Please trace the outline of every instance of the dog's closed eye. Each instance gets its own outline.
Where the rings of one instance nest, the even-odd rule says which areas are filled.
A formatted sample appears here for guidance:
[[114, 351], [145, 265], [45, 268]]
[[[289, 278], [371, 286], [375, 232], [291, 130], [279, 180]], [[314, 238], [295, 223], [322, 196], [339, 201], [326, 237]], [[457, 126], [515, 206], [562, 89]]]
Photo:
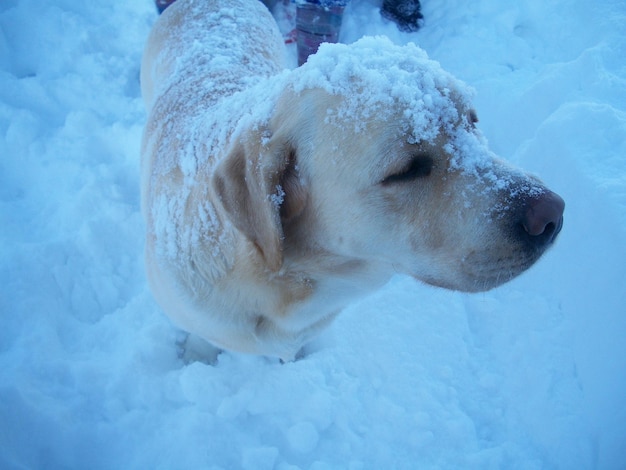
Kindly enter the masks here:
[[382, 184], [385, 185], [408, 182], [421, 178], [427, 177], [431, 174], [434, 164], [433, 158], [426, 154], [418, 154], [411, 159], [408, 165], [398, 172], [391, 174], [383, 179]]

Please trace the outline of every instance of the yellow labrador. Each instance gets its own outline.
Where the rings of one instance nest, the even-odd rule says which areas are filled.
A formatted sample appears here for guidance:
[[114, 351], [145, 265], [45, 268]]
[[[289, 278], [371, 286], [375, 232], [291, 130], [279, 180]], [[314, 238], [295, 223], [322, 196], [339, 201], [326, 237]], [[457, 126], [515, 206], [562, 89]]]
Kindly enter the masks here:
[[394, 273], [405, 273], [432, 285], [465, 291], [487, 290], [511, 279], [533, 264], [552, 243], [562, 226], [563, 200], [536, 180], [493, 157], [476, 127], [467, 89], [413, 45], [398, 47], [383, 38], [366, 38], [352, 45], [326, 45], [301, 68], [284, 71], [284, 42], [269, 11], [257, 0], [177, 1], [159, 18], [148, 39], [142, 66], [142, 91], [149, 114], [142, 147], [142, 202], [147, 228], [146, 253], [148, 280], [159, 304], [182, 328], [226, 349], [290, 359], [348, 303], [384, 284]]

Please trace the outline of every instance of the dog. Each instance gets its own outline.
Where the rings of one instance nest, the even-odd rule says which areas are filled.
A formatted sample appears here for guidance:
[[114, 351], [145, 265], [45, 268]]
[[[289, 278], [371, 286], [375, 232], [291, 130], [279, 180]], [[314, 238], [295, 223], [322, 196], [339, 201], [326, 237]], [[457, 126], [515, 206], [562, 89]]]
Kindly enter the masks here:
[[141, 87], [148, 114], [142, 143], [141, 196], [146, 228], [146, 267], [149, 284], [159, 305], [180, 327], [223, 349], [290, 360], [348, 304], [382, 286], [396, 273], [407, 274], [429, 285], [473, 293], [494, 288], [528, 269], [553, 243], [563, 224], [564, 201], [538, 180], [495, 157], [479, 130], [468, 87], [447, 73], [415, 45], [396, 46], [383, 37], [362, 39], [351, 45], [324, 45], [302, 67], [286, 70], [284, 42], [269, 11], [257, 0], [177, 1], [157, 20], [149, 36], [142, 61]]

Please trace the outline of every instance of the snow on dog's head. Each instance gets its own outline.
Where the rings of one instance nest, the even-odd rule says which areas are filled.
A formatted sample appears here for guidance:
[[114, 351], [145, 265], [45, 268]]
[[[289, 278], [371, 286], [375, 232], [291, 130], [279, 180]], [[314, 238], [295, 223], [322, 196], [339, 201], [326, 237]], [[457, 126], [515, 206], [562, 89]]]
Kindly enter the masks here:
[[[284, 229], [288, 243], [290, 230], [300, 230], [294, 221], [305, 221], [310, 245], [346, 259], [387, 264], [433, 285], [468, 291], [488, 289], [507, 281], [529, 267], [552, 244], [562, 225], [563, 201], [534, 178], [500, 160], [489, 150], [486, 140], [476, 127], [477, 117], [471, 106], [472, 90], [444, 70], [415, 45], [397, 46], [384, 38], [363, 38], [352, 45], [325, 45], [301, 67], [290, 74], [287, 87], [290, 91], [280, 99], [270, 125], [273, 145], [287, 150], [298, 175], [287, 187], [297, 187], [297, 194], [307, 193], [308, 205], [299, 204], [298, 219], [291, 215]], [[290, 195], [288, 190], [284, 198], [289, 207]]]
[[384, 37], [366, 37], [351, 45], [333, 44], [323, 44], [318, 53], [310, 57], [308, 62], [301, 69], [301, 73], [293, 86], [296, 91], [312, 88], [320, 88], [331, 94], [341, 98], [342, 104], [334, 118], [335, 122], [346, 124], [352, 121], [352, 116], [367, 120], [373, 118], [388, 120], [399, 107], [403, 110], [405, 121], [402, 133], [416, 140], [433, 140], [441, 130], [451, 130], [459, 120], [459, 107], [469, 109], [473, 91], [450, 74], [444, 71], [437, 62], [430, 60], [424, 51], [411, 43], [404, 47], [396, 46]]

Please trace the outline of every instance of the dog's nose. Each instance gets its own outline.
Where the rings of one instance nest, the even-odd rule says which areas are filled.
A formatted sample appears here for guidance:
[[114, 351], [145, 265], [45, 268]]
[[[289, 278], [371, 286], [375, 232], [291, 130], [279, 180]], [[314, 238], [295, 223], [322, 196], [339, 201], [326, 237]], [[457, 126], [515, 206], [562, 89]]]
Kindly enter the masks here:
[[547, 191], [536, 197], [530, 198], [527, 203], [523, 217], [522, 224], [525, 231], [529, 236], [531, 243], [541, 246], [547, 245], [553, 242], [563, 226], [563, 215], [565, 204], [563, 199], [558, 195], [551, 191]]

